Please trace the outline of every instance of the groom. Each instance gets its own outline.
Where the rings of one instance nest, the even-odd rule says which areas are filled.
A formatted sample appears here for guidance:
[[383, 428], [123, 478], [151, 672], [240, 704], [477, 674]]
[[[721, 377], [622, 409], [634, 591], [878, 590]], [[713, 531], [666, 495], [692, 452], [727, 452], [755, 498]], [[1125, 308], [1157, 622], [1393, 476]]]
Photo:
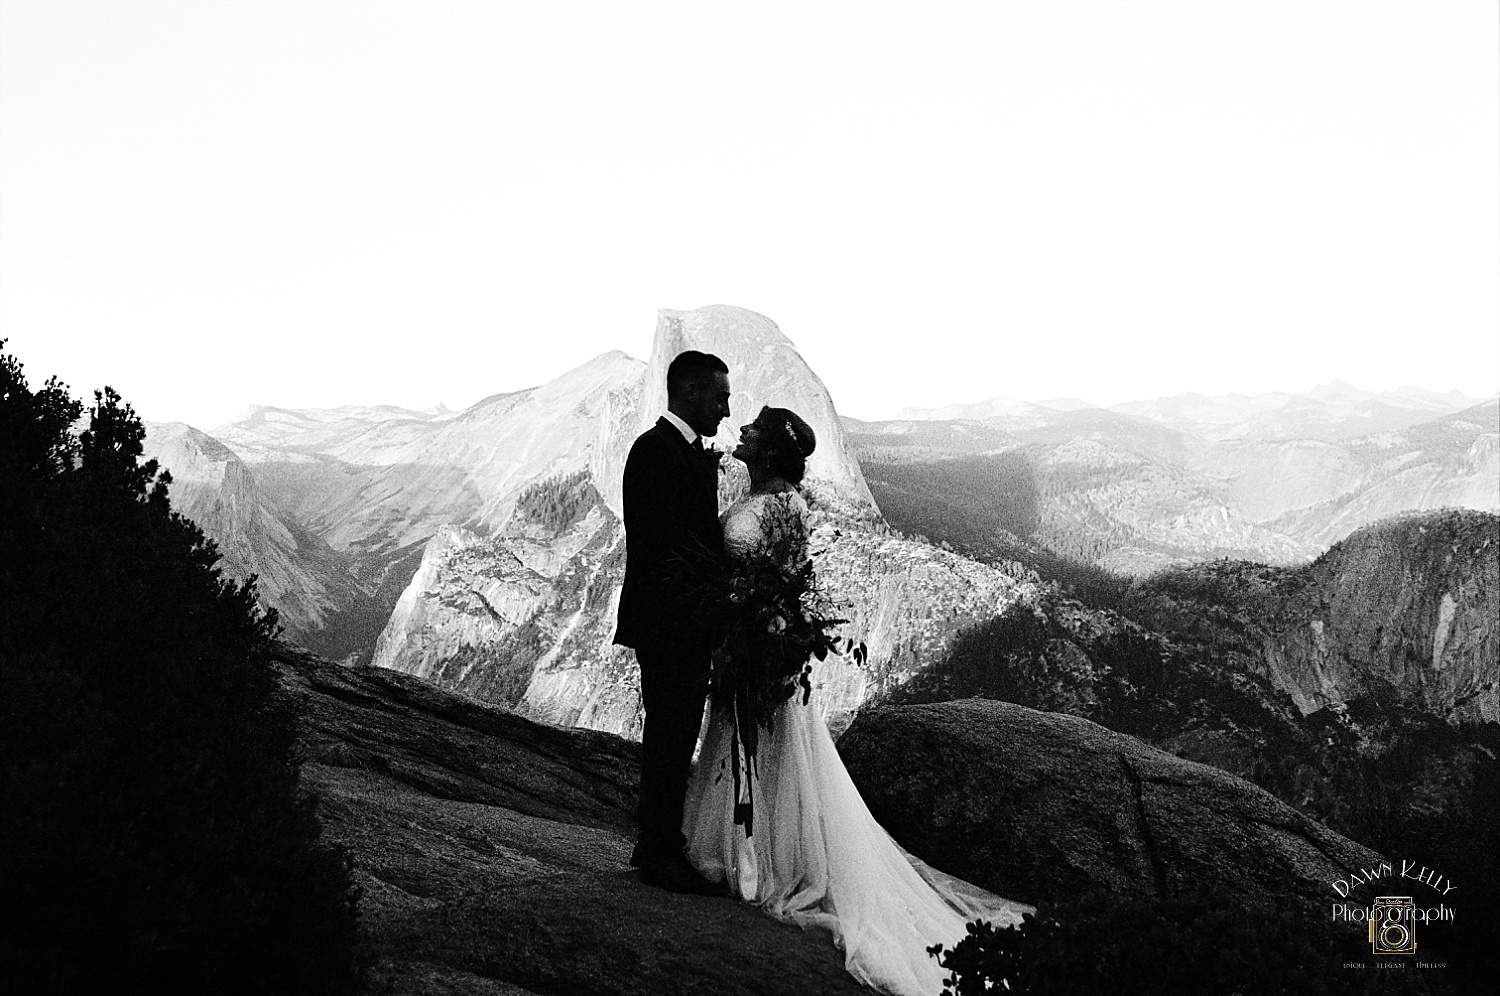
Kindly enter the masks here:
[[614, 642], [635, 649], [640, 668], [644, 721], [638, 817], [640, 833], [630, 862], [639, 868], [642, 882], [681, 892], [716, 894], [723, 889], [703, 878], [686, 860], [682, 822], [686, 787], [707, 694], [711, 654], [718, 634], [700, 606], [706, 577], [723, 570], [723, 537], [717, 510], [717, 461], [703, 446], [729, 412], [730, 387], [727, 364], [712, 354], [687, 350], [673, 359], [667, 370], [668, 411], [633, 443], [624, 469], [623, 508], [626, 537], [626, 565]]

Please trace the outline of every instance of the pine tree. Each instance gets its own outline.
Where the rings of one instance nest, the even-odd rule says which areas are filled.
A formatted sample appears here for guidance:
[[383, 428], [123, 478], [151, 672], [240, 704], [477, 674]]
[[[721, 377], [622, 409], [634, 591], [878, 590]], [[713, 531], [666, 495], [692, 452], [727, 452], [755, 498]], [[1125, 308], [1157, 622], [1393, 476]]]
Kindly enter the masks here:
[[27, 993], [336, 993], [352, 991], [358, 979], [353, 888], [348, 857], [320, 842], [314, 799], [298, 790], [295, 707], [281, 688], [269, 657], [276, 615], [257, 606], [254, 580], [238, 585], [219, 574], [215, 545], [169, 505], [170, 476], [142, 457], [143, 425], [112, 388], [96, 392], [86, 431], [74, 432], [83, 408], [55, 378], [35, 393], [0, 339], [0, 881], [0, 976]]

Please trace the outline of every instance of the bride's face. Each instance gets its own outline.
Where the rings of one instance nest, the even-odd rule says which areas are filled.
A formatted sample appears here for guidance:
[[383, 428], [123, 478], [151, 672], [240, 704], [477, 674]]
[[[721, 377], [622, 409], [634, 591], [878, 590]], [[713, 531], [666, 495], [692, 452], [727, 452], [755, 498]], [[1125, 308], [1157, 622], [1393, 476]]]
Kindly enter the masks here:
[[763, 416], [758, 416], [756, 420], [740, 428], [739, 442], [731, 455], [747, 464], [765, 461], [766, 453], [764, 438], [764, 430], [761, 424]]

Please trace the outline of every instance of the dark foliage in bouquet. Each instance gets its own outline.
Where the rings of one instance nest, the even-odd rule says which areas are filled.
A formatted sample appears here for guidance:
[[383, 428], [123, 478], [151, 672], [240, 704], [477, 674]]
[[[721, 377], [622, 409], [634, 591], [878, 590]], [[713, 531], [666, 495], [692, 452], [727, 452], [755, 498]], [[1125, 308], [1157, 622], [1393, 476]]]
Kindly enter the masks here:
[[320, 842], [313, 798], [298, 791], [295, 707], [279, 684], [269, 657], [276, 616], [257, 607], [254, 583], [237, 584], [221, 576], [215, 546], [168, 504], [169, 476], [141, 457], [144, 426], [113, 390], [96, 393], [85, 432], [74, 431], [83, 409], [55, 379], [33, 393], [13, 356], [0, 354], [0, 699], [0, 877], [6, 893], [0, 920], [0, 974], [12, 991], [32, 993], [349, 993], [359, 984], [354, 891], [347, 857]]
[[[740, 747], [753, 771], [761, 730], [771, 730], [775, 711], [799, 691], [805, 705], [810, 698], [812, 662], [825, 660], [829, 654], [850, 653], [858, 663], [865, 659], [865, 648], [839, 636], [839, 628], [849, 620], [837, 616], [834, 600], [820, 583], [813, 557], [809, 555], [805, 528], [788, 495], [774, 497], [764, 505], [761, 545], [729, 563], [728, 570], [704, 583], [698, 571], [706, 611], [716, 619], [722, 638], [712, 656], [711, 700], [715, 709], [733, 712], [736, 721], [732, 771], [738, 787], [742, 775], [739, 767]], [[736, 810], [735, 821], [752, 831], [751, 803]]]

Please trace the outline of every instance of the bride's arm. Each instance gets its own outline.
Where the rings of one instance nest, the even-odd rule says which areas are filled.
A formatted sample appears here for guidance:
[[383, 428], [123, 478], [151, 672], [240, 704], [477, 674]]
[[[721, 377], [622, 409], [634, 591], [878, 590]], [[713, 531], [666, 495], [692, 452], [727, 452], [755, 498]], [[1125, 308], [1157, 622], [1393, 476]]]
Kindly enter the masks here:
[[774, 565], [779, 570], [795, 570], [806, 560], [808, 528], [805, 516], [805, 506], [795, 493], [765, 495], [758, 503], [753, 513], [754, 538], [747, 544], [756, 560]]

